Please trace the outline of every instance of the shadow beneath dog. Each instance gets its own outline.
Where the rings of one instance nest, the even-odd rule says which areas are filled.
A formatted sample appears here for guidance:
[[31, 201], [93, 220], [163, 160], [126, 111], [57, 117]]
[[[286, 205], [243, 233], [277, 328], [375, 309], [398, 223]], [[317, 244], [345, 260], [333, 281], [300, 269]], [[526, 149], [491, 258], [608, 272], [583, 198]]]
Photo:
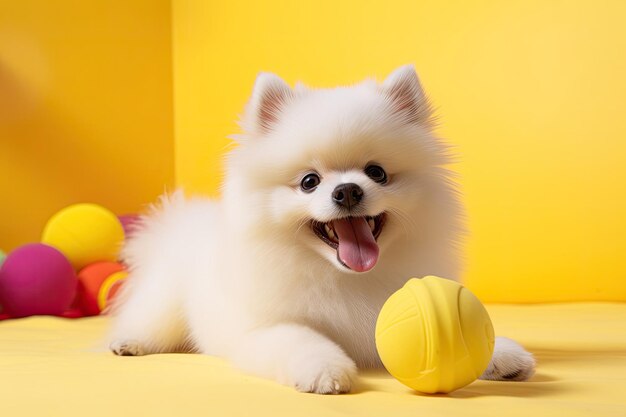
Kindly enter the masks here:
[[571, 390], [566, 383], [548, 375], [542, 374], [536, 374], [530, 381], [522, 382], [490, 381], [485, 381], [479, 380], [464, 388], [442, 396], [448, 398], [459, 398], [494, 397], [503, 397], [532, 398], [550, 396], [567, 393]]
[[622, 358], [626, 357], [626, 349], [617, 349], [613, 348], [599, 349], [559, 349], [537, 348], [529, 347], [528, 349], [532, 352], [537, 360], [539, 366], [543, 364], [561, 363], [578, 362], [582, 360], [607, 361], [610, 361], [614, 358]]
[[529, 381], [523, 382], [493, 381], [478, 380], [467, 386], [451, 393], [445, 394], [425, 394], [404, 387], [390, 375], [383, 371], [370, 371], [362, 372], [363, 379], [361, 377], [353, 389], [351, 394], [360, 394], [372, 391], [387, 391], [396, 387], [402, 387], [408, 393], [419, 397], [438, 398], [450, 398], [455, 399], [483, 397], [506, 397], [529, 398], [540, 397], [569, 392], [570, 388], [565, 382], [547, 374], [541, 373], [535, 374]]

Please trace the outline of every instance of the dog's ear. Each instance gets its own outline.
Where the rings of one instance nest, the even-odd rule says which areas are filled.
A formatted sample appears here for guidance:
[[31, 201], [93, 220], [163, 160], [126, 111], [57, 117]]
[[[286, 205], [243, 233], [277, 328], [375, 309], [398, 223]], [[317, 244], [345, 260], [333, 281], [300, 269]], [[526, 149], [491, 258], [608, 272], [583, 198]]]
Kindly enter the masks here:
[[284, 107], [294, 96], [294, 92], [281, 78], [274, 74], [263, 72], [258, 75], [255, 84], [251, 98], [246, 110], [246, 127], [254, 133], [269, 133], [277, 122]]
[[413, 65], [405, 65], [392, 72], [385, 80], [382, 85], [383, 93], [389, 101], [391, 107], [391, 111], [397, 116], [404, 118], [408, 123], [417, 123], [428, 126], [432, 124], [432, 108], [422, 87]]

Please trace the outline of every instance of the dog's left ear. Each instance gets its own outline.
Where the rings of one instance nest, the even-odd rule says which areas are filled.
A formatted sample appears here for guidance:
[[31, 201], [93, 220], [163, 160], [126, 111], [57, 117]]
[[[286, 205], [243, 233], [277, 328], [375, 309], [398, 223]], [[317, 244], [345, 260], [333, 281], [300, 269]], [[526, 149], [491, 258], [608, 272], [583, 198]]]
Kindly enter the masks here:
[[417, 123], [425, 125], [430, 125], [432, 121], [432, 108], [422, 87], [413, 65], [405, 65], [392, 72], [385, 80], [382, 85], [383, 92], [389, 101], [392, 112], [396, 115], [402, 117], [409, 123]]
[[277, 122], [284, 107], [295, 95], [293, 91], [281, 78], [274, 74], [265, 72], [259, 74], [256, 80], [252, 96], [246, 110], [246, 127], [253, 133], [258, 133], [265, 134], [271, 132]]

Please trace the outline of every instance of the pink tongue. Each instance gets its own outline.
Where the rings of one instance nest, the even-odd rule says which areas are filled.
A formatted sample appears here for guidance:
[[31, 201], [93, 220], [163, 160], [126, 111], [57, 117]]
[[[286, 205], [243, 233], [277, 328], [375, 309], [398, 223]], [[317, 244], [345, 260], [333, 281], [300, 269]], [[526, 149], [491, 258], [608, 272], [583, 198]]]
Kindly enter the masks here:
[[379, 253], [379, 249], [375, 239], [365, 217], [351, 217], [333, 221], [333, 226], [339, 240], [338, 253], [339, 259], [354, 271], [363, 272], [371, 270], [375, 265], [377, 261]]

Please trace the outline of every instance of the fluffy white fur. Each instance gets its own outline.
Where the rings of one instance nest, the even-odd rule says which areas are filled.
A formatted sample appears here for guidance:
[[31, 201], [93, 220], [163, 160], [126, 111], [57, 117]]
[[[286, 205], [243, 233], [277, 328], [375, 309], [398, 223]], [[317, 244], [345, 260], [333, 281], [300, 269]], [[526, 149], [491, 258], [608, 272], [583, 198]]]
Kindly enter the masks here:
[[[237, 137], [240, 145], [228, 155], [222, 201], [198, 198], [186, 200], [179, 192], [167, 197], [143, 219], [141, 228], [122, 251], [132, 273], [116, 309], [110, 349], [119, 355], [139, 355], [185, 349], [225, 357], [244, 370], [279, 381], [306, 392], [337, 393], [349, 391], [357, 369], [381, 366], [374, 344], [374, 323], [383, 302], [411, 276], [437, 275], [457, 280], [460, 267], [459, 240], [463, 234], [462, 209], [449, 170], [449, 151], [433, 133], [431, 109], [412, 66], [402, 66], [380, 84], [370, 80], [351, 87], [312, 90], [299, 85], [294, 90], [273, 74], [260, 74], [242, 121], [243, 134]], [[378, 240], [380, 255], [374, 269], [359, 274], [338, 262], [336, 251], [312, 233], [310, 220], [325, 222], [345, 216], [373, 216], [385, 212], [386, 222]], [[534, 358], [513, 341], [497, 342], [493, 362], [483, 377], [491, 379], [525, 379], [533, 373]], [[365, 194], [360, 204], [348, 213], [331, 200], [332, 189], [345, 182], [359, 185]], [[363, 171], [372, 162], [386, 169], [388, 184], [375, 183]], [[303, 176], [316, 171], [322, 180], [313, 192], [305, 192], [299, 187]]]

